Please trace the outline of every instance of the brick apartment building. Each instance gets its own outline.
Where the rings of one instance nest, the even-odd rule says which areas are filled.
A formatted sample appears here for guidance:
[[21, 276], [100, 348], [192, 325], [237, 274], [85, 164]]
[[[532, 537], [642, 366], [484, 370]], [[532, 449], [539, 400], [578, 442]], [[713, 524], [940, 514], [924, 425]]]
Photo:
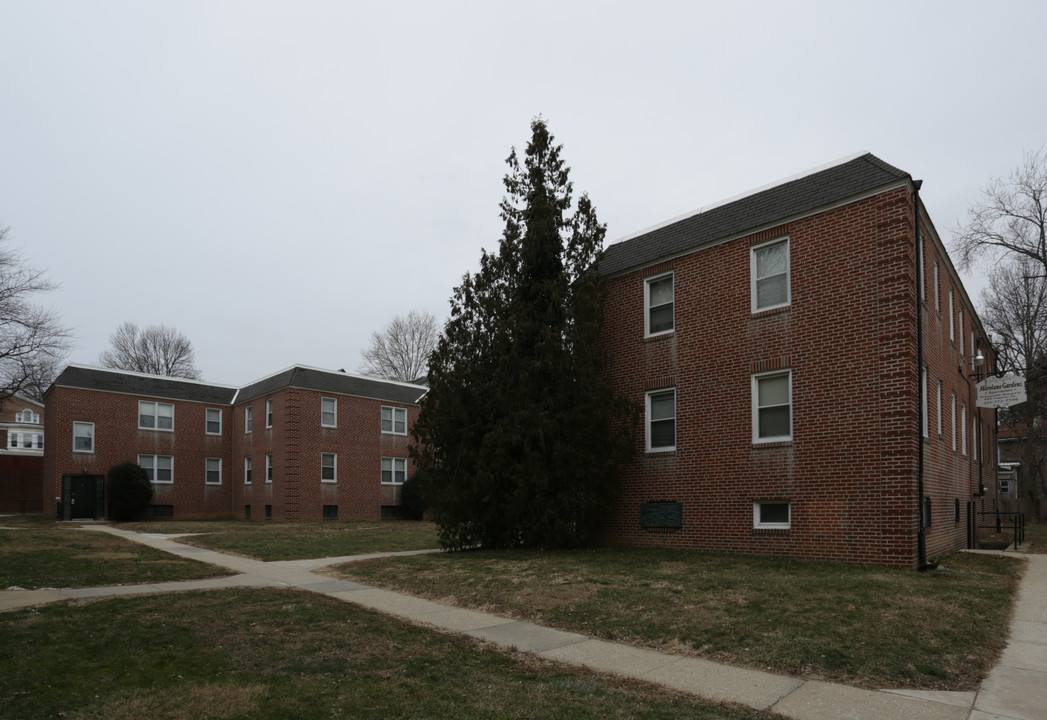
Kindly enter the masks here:
[[605, 335], [615, 385], [644, 409], [635, 460], [625, 475], [622, 497], [605, 530], [615, 542], [910, 567], [919, 561], [920, 507], [924, 513], [926, 559], [966, 546], [970, 511], [990, 508], [996, 464], [993, 411], [975, 407], [974, 355], [981, 354], [983, 372], [993, 363], [985, 334], [909, 174], [866, 154], [666, 223], [609, 246], [600, 267], [609, 280]]
[[240, 388], [70, 364], [55, 381], [45, 397], [48, 440], [43, 463], [45, 511], [62, 520], [105, 517], [105, 477], [110, 468], [122, 462], [135, 462], [146, 469], [153, 483], [152, 516], [186, 519], [239, 517], [282, 520], [369, 519], [397, 514], [403, 480], [409, 475], [408, 432], [426, 388], [417, 385], [379, 380], [300, 366], [292, 367]]
[[0, 399], [0, 512], [39, 512], [41, 507], [41, 489], [44, 446], [43, 404], [22, 395], [16, 394]]
[[[604, 526], [608, 542], [644, 546], [660, 546], [909, 567], [966, 545], [973, 511], [992, 509], [996, 463], [994, 412], [976, 408], [973, 372], [992, 369], [992, 352], [971, 302], [919, 197], [919, 181], [866, 153], [638, 233], [608, 248], [599, 269], [609, 280], [605, 337], [614, 384], [643, 409], [635, 460], [625, 473], [621, 498]], [[407, 435], [425, 388], [297, 367], [239, 389], [72, 365], [59, 377], [46, 398], [45, 494], [53, 490], [58, 517], [101, 516], [103, 476], [112, 465], [130, 459], [148, 468], [155, 480], [154, 514], [178, 517], [268, 517], [291, 520], [374, 518], [393, 513], [408, 466]]]

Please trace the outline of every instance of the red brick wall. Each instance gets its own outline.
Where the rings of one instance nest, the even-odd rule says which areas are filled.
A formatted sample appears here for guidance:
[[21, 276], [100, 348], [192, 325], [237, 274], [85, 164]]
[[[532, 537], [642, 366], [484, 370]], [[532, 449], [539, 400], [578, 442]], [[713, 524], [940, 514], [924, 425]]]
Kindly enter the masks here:
[[[251, 400], [254, 416], [252, 433], [244, 433], [244, 403], [238, 404], [233, 413], [236, 419], [233, 437], [239, 472], [234, 501], [239, 516], [243, 516], [243, 505], [252, 505], [251, 519], [265, 518], [264, 505], [271, 503], [273, 519], [290, 520], [321, 520], [323, 505], [337, 505], [339, 520], [377, 519], [381, 517], [382, 507], [400, 505], [400, 487], [381, 484], [381, 456], [408, 458], [408, 436], [381, 433], [381, 406], [406, 408], [409, 428], [416, 418], [417, 406], [295, 388], [286, 388], [272, 394], [274, 414], [272, 430], [264, 429], [265, 396]], [[321, 400], [324, 396], [337, 399], [337, 428], [321, 426]], [[334, 483], [321, 482], [321, 453], [337, 454], [337, 477]], [[274, 476], [272, 486], [266, 486], [264, 480], [265, 452], [273, 452]], [[250, 486], [243, 484], [243, 458], [246, 454], [252, 457], [254, 479]], [[408, 477], [414, 471], [408, 461]]]
[[[56, 387], [49, 394], [44, 467], [44, 510], [53, 514], [56, 497], [62, 497], [62, 474], [106, 474], [111, 467], [125, 461], [137, 462], [139, 454], [173, 455], [173, 484], [154, 483], [153, 505], [172, 505], [175, 519], [243, 517], [245, 505], [251, 507], [251, 519], [264, 519], [269, 504], [273, 520], [321, 520], [323, 505], [337, 505], [339, 520], [380, 519], [383, 506], [394, 506], [400, 503], [400, 487], [381, 483], [381, 457], [408, 457], [408, 436], [381, 433], [381, 406], [406, 408], [409, 428], [416, 418], [417, 407], [368, 399], [286, 387], [267, 396], [228, 406]], [[174, 404], [174, 431], [138, 430], [138, 400], [152, 400]], [[73, 453], [73, 425], [75, 421], [95, 422], [95, 453]], [[337, 482], [321, 484], [321, 454], [325, 452], [337, 453]], [[337, 428], [321, 427], [321, 397], [337, 398]], [[205, 409], [214, 407], [222, 411], [222, 435], [213, 436], [205, 434]], [[206, 458], [222, 459], [222, 484], [206, 485]], [[273, 399], [273, 427], [265, 427], [265, 399]], [[265, 453], [272, 453], [273, 482], [265, 482]], [[252, 484], [244, 484], [244, 457], [252, 457]], [[253, 407], [252, 433], [245, 433], [244, 407]], [[408, 477], [414, 470], [408, 461]]]
[[[171, 505], [176, 518], [229, 518], [231, 493], [229, 474], [231, 445], [226, 432], [216, 437], [205, 433], [205, 410], [209, 407], [222, 409], [223, 432], [229, 420], [229, 408], [218, 405], [60, 387], [55, 387], [50, 392], [45, 413], [46, 434], [44, 472], [45, 511], [54, 512], [56, 497], [62, 497], [62, 474], [89, 474], [106, 475], [113, 466], [128, 461], [137, 463], [139, 454], [173, 455], [173, 484], [154, 483], [152, 505]], [[138, 400], [151, 400], [174, 405], [174, 431], [138, 429]], [[95, 451], [91, 453], [73, 452], [73, 425], [75, 421], [93, 422], [95, 426]], [[205, 485], [205, 459], [209, 457], [222, 459], [223, 476], [221, 485]]]
[[[642, 418], [636, 434], [637, 458], [625, 475], [621, 502], [605, 527], [611, 542], [913, 567], [916, 561], [918, 416], [915, 303], [916, 287], [912, 197], [907, 189], [898, 189], [815, 216], [732, 241], [614, 279], [609, 290], [605, 334], [615, 386], [643, 407], [646, 390], [676, 387], [676, 452], [646, 453]], [[752, 442], [752, 374], [776, 368], [792, 369], [793, 441], [764, 446]], [[791, 305], [753, 315], [750, 303], [750, 246], [785, 235], [790, 241]], [[675, 277], [675, 332], [644, 339], [644, 279], [671, 269]], [[682, 502], [683, 528], [671, 530], [645, 530], [640, 527], [640, 503], [658, 501]], [[791, 501], [790, 530], [753, 529], [753, 502], [778, 499]], [[953, 492], [955, 467], [944, 467], [937, 453], [932, 458], [935, 496]], [[935, 522], [930, 536], [935, 550], [956, 546], [954, 534]], [[935, 371], [949, 360], [935, 356]]]

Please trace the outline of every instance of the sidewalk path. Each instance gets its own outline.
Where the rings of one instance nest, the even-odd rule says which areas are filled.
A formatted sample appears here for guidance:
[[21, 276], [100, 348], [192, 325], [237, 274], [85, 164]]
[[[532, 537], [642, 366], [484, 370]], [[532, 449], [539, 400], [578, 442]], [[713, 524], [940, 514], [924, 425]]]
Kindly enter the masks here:
[[526, 651], [551, 660], [651, 682], [715, 701], [731, 702], [801, 720], [1044, 720], [1047, 716], [1047, 555], [1025, 555], [1030, 564], [1021, 586], [1011, 629], [1011, 640], [999, 663], [977, 692], [875, 691], [772, 674], [610, 642], [475, 611], [452, 607], [315, 573], [315, 569], [368, 558], [436, 552], [429, 550], [290, 561], [265, 562], [181, 544], [163, 535], [139, 534], [101, 525], [84, 527], [123, 537], [164, 551], [227, 568], [237, 574], [227, 577], [193, 581], [95, 588], [0, 592], [0, 611], [70, 599], [251, 586], [291, 587], [317, 592], [445, 632], [462, 633], [503, 647]]

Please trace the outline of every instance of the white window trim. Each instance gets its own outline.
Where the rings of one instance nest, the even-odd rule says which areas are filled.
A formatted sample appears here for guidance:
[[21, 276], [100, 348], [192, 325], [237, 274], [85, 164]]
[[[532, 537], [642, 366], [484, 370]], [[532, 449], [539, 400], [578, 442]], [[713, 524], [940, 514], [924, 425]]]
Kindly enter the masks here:
[[[648, 391], [645, 396], [645, 447], [647, 453], [654, 453], [675, 452], [677, 445], [676, 441], [677, 435], [676, 419], [678, 415], [677, 408], [677, 396], [676, 387]], [[674, 405], [674, 413], [673, 417], [674, 427], [674, 443], [670, 446], [662, 446], [652, 447], [652, 432], [651, 428], [652, 418], [652, 396], [665, 394], [672, 393]]]
[[[205, 458], [205, 485], [218, 486], [222, 485], [222, 458]], [[209, 480], [209, 475], [208, 462], [215, 460], [218, 462], [218, 482], [213, 482]]]
[[[73, 423], [73, 453], [94, 454], [95, 450], [95, 422], [75, 421]], [[78, 436], [77, 433], [77, 426], [89, 426], [89, 438], [91, 441], [91, 449], [78, 449], [76, 441]]]
[[253, 433], [253, 408], [250, 404], [244, 407], [244, 418], [245, 434]]
[[272, 427], [273, 415], [273, 402], [272, 398], [268, 398], [265, 402], [265, 428], [268, 429]]
[[[338, 414], [338, 405], [337, 398], [331, 397], [321, 397], [321, 427], [337, 428], [338, 426], [337, 418]], [[324, 423], [324, 404], [328, 401], [333, 404], [332, 414], [334, 419], [332, 423]]]
[[940, 277], [939, 262], [935, 258], [933, 267], [934, 269], [933, 279], [934, 285], [934, 306], [936, 311], [940, 313], [940, 300], [939, 281]]
[[[752, 374], [751, 389], [752, 415], [752, 444], [761, 444], [792, 441], [794, 432], [794, 412], [792, 390], [792, 370], [778, 370]], [[788, 435], [759, 437], [759, 399], [758, 386], [759, 380], [771, 378], [785, 375], [788, 381], [788, 391], [789, 425], [790, 431]], [[779, 405], [767, 407], [781, 407]]]
[[954, 292], [951, 288], [949, 291], [949, 324], [950, 340], [955, 342], [955, 323]]
[[[789, 236], [784, 236], [750, 246], [750, 282], [751, 312], [755, 313], [791, 306], [791, 245]], [[758, 251], [777, 244], [784, 244], [786, 252], [786, 270], [784, 271], [786, 288], [785, 301], [777, 304], [764, 307], [758, 307], [757, 283], [757, 263], [756, 256]]]
[[961, 402], [961, 417], [960, 421], [961, 433], [961, 454], [965, 456], [967, 455], [967, 438], [968, 434], [967, 429], [967, 406], [966, 402]]
[[[655, 337], [668, 334], [675, 332], [675, 278], [673, 272], [664, 273], [644, 279], [644, 333], [645, 337]], [[665, 279], [672, 278], [673, 294], [673, 318], [672, 327], [668, 329], [655, 332], [651, 332], [650, 327], [650, 312], [652, 308], [650, 301], [650, 288], [651, 284]]]
[[[139, 400], [138, 415], [137, 419], [138, 425], [138, 429], [161, 432], [174, 432], [174, 427], [175, 407], [173, 403], [165, 403], [157, 401], [147, 401]], [[171, 407], [171, 428], [163, 428], [159, 427], [159, 423], [160, 415], [159, 410], [161, 406]], [[143, 414], [142, 409], [143, 404], [153, 405], [153, 411], [152, 416], [154, 420], [154, 425], [150, 427], [140, 425]]]
[[[392, 410], [391, 430], [380, 429], [382, 434], [387, 434], [407, 436], [408, 418], [407, 409], [393, 406], [381, 406], [381, 411]], [[398, 412], [403, 414], [403, 420], [404, 430], [401, 432], [396, 431], [397, 417]], [[380, 416], [380, 423], [382, 421]]]
[[963, 308], [961, 307], [958, 314], [958, 326], [959, 352], [961, 356], [964, 354], [964, 317]]
[[943, 387], [941, 379], [937, 380], [937, 434], [941, 437], [943, 426], [943, 409], [942, 411]]
[[253, 484], [253, 461], [251, 456], [244, 456], [244, 484], [247, 485]]
[[929, 412], [928, 381], [927, 366], [921, 367], [921, 415], [922, 433], [923, 437], [929, 437]]
[[[382, 463], [387, 460], [391, 461], [391, 477], [394, 479], [388, 483], [383, 480], [380, 481], [382, 485], [393, 486], [397, 486], [402, 485], [407, 478], [408, 467], [407, 462], [407, 458], [387, 456], [383, 456], [381, 459]], [[403, 463], [403, 470], [404, 480], [399, 482], [395, 481], [397, 462]], [[382, 471], [380, 465], [380, 478]]]
[[265, 484], [271, 484], [274, 473], [274, 468], [272, 458], [272, 453], [266, 453], [265, 456], [266, 463], [265, 472]]
[[951, 406], [952, 432], [952, 449], [955, 453], [957, 447], [957, 399], [954, 391], [952, 394]]
[[[321, 452], [321, 482], [327, 484], [336, 484], [338, 475], [337, 470], [338, 462], [337, 453], [331, 452]], [[334, 477], [331, 479], [323, 479], [323, 473], [324, 465], [323, 461], [325, 456], [331, 456], [333, 459], [333, 465]]]
[[[754, 529], [791, 529], [791, 502], [787, 500], [765, 500], [761, 501], [754, 501], [753, 506], [753, 525]], [[764, 504], [783, 504], [787, 507], [789, 519], [785, 523], [765, 522], [761, 522], [760, 517], [760, 507]]]
[[[205, 434], [213, 436], [218, 436], [222, 435], [222, 422], [223, 424], [222, 411], [220, 408], [205, 408]], [[208, 428], [208, 413], [218, 412], [218, 432], [211, 432]]]
[[[142, 465], [141, 461], [143, 457], [147, 457], [152, 458], [152, 479], [149, 481], [153, 484], [174, 485], [174, 463], [172, 455], [165, 455], [144, 453], [138, 455], [138, 464]], [[161, 458], [170, 458], [171, 462], [171, 480], [158, 480], [158, 460]]]

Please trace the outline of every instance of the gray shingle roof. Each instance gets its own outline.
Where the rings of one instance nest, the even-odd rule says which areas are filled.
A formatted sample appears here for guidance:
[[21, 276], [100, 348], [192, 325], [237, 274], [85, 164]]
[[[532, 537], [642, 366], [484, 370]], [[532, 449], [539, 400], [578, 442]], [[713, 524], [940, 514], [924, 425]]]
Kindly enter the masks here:
[[607, 247], [598, 268], [603, 275], [613, 275], [685, 253], [707, 244], [787, 220], [906, 179], [912, 179], [909, 174], [888, 164], [871, 154], [865, 154], [832, 166], [666, 224]]
[[400, 404], [415, 404], [428, 389], [413, 384], [362, 377], [348, 374], [300, 366], [294, 366], [242, 388], [236, 399], [237, 403], [274, 392], [285, 387], [303, 388], [317, 391], [383, 400]]
[[292, 367], [239, 389], [195, 381], [77, 365], [69, 365], [55, 381], [53, 386], [59, 386], [179, 400], [185, 400], [228, 405], [266, 395], [286, 387], [292, 387], [383, 400], [400, 404], [415, 404], [427, 390], [425, 386], [362, 377], [301, 366]]
[[75, 365], [69, 365], [54, 382], [54, 386], [78, 388], [169, 399], [185, 400], [216, 404], [230, 404], [236, 393], [236, 388], [209, 384], [197, 381], [187, 380], [115, 370]]

